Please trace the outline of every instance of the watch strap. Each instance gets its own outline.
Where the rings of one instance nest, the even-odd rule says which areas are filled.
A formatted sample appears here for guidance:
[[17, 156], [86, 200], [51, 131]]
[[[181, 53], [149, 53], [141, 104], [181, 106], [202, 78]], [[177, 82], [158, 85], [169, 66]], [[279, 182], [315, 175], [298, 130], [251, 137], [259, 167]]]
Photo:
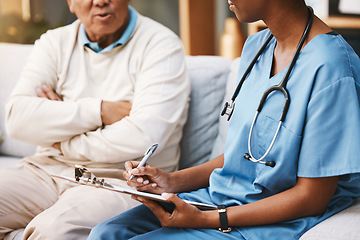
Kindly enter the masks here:
[[219, 205], [218, 208], [220, 224], [220, 228], [218, 230], [222, 232], [230, 232], [232, 230], [228, 225], [228, 221], [226, 209], [225, 205]]

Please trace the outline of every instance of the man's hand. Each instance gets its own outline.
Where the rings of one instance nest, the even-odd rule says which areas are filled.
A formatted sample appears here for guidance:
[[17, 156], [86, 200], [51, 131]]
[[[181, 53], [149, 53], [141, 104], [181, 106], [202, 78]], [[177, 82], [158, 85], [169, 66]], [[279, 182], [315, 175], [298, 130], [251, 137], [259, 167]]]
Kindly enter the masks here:
[[109, 101], [102, 101], [101, 106], [101, 118], [104, 125], [110, 125], [121, 120], [122, 119], [127, 116], [129, 116], [130, 112], [132, 106], [130, 102], [124, 101], [113, 102]]
[[61, 144], [58, 142], [57, 142], [53, 144], [52, 147], [60, 151], [61, 153]]
[[59, 95], [51, 88], [47, 85], [46, 84], [42, 84], [41, 86], [36, 88], [36, 93], [38, 97], [43, 98], [47, 98], [49, 100], [59, 101], [63, 101], [62, 97]]

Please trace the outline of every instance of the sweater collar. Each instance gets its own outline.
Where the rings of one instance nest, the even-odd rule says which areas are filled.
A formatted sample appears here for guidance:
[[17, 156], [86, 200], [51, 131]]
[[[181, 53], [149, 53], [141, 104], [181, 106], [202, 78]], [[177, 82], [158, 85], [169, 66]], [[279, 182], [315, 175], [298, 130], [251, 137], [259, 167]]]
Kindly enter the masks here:
[[115, 42], [111, 44], [105, 48], [104, 49], [100, 48], [97, 42], [91, 42], [88, 38], [83, 24], [81, 24], [80, 29], [80, 36], [84, 47], [87, 47], [93, 50], [94, 52], [99, 53], [103, 53], [111, 51], [114, 48], [118, 46], [125, 45], [134, 31], [137, 22], [138, 14], [138, 13], [133, 7], [129, 6], [129, 23], [121, 37]]

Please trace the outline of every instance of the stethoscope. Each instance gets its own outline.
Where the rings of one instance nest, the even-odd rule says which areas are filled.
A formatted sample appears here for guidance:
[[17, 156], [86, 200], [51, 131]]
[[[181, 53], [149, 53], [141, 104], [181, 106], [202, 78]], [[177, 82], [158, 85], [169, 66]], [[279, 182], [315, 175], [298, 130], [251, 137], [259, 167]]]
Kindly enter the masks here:
[[[286, 85], [293, 68], [301, 50], [304, 43], [310, 31], [313, 20], [314, 15], [312, 7], [308, 7], [309, 17], [305, 29], [299, 42], [290, 64], [285, 76], [280, 83], [280, 84], [272, 86], [265, 91], [261, 99], [253, 120], [250, 130], [248, 140], [248, 149], [249, 153], [245, 153], [243, 157], [255, 163], [259, 163], [264, 164], [267, 166], [274, 167], [276, 162], [272, 161], [264, 161], [265, 158], [269, 153], [272, 148], [277, 137], [282, 124], [285, 120], [288, 110], [290, 103], [289, 93], [286, 88]], [[266, 152], [258, 160], [254, 157], [251, 151], [251, 138], [254, 126], [257, 118], [263, 107], [266, 100], [270, 93], [275, 91], [280, 91], [284, 96], [285, 102], [283, 108], [282, 114], [274, 136]], [[255, 64], [257, 60], [273, 37], [274, 35], [270, 34], [248, 67], [242, 77], [231, 99], [230, 104], [226, 102], [223, 110], [220, 116], [228, 115], [228, 122], [232, 115], [234, 108], [235, 104], [235, 100], [238, 95], [241, 88], [247, 76], [250, 72]]]

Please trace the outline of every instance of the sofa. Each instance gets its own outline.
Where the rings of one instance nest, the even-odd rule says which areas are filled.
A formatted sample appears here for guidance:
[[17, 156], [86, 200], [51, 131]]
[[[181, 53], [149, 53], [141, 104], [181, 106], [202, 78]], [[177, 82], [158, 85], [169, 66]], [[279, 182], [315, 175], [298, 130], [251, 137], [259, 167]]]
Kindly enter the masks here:
[[[236, 86], [236, 81], [239, 59], [231, 61], [222, 57], [214, 56], [187, 56], [186, 60], [192, 87], [188, 119], [183, 131], [183, 137], [181, 143], [181, 156], [179, 168], [185, 168], [197, 165], [223, 153], [227, 130], [227, 122], [225, 117], [221, 118], [220, 114], [224, 101], [230, 99]], [[16, 164], [22, 157], [34, 154], [36, 146], [9, 138], [6, 134], [4, 123], [5, 121], [4, 104], [12, 89], [16, 83], [22, 68], [26, 61], [27, 57], [31, 51], [33, 45], [28, 45], [4, 43], [0, 43], [0, 168], [10, 167]], [[351, 240], [360, 239], [360, 200], [353, 206], [333, 216], [311, 229], [302, 236], [299, 240]], [[18, 234], [15, 239], [20, 239], [21, 234]]]

